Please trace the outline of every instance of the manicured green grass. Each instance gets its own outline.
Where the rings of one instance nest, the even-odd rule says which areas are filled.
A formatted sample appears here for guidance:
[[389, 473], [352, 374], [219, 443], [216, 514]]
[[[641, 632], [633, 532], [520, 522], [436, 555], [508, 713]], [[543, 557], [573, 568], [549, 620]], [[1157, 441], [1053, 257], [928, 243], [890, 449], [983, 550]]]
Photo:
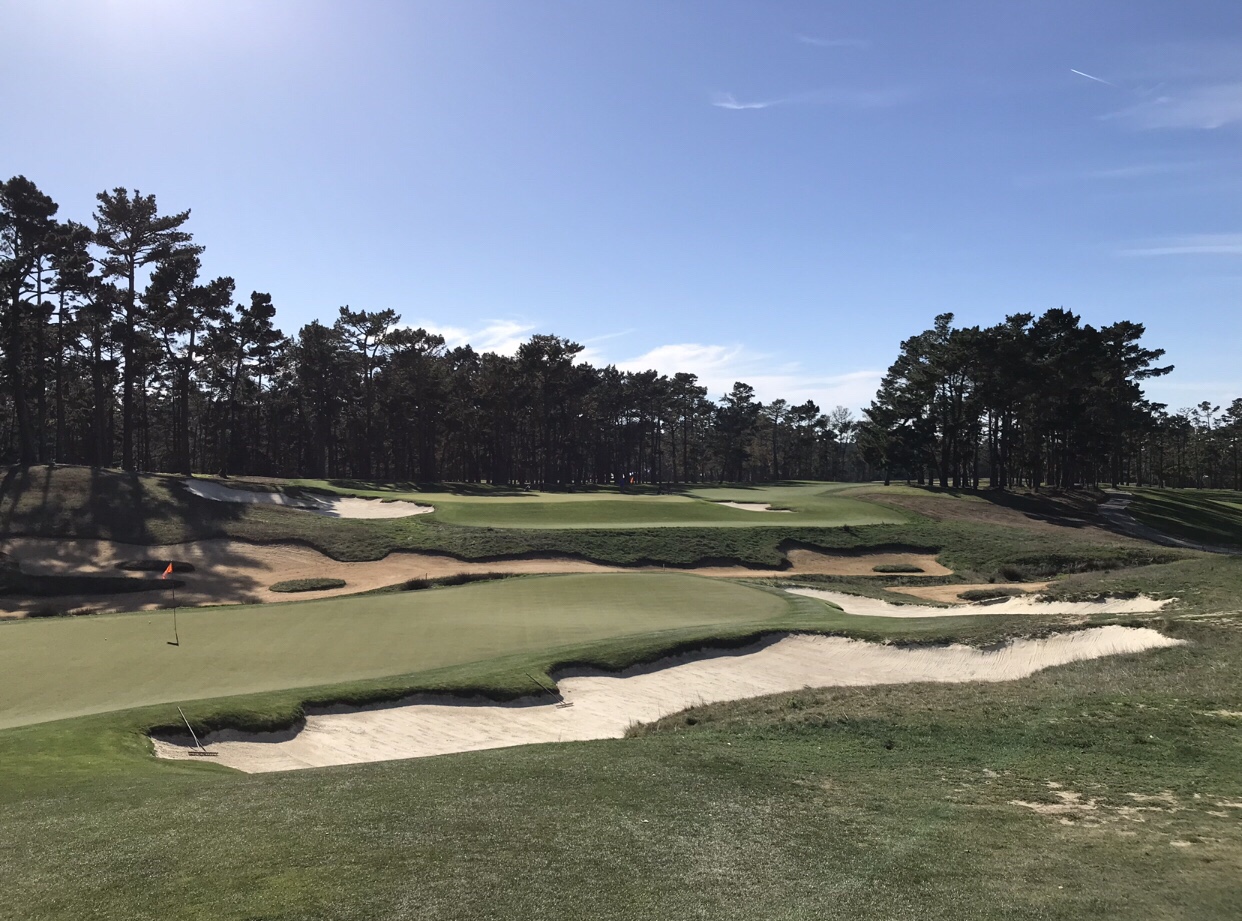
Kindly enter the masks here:
[[608, 638], [690, 628], [711, 629], [778, 621], [792, 610], [788, 596], [732, 583], [669, 573], [543, 577], [474, 584], [450, 590], [339, 598], [274, 605], [184, 609], [178, 614], [180, 645], [174, 647], [170, 612], [160, 611], [53, 621], [23, 621], [0, 624], [0, 727], [167, 702], [374, 679]]
[[[575, 916], [607, 919], [900, 918], [946, 919], [1129, 917], [1236, 918], [1242, 830], [1234, 803], [1242, 801], [1242, 720], [1214, 714], [1242, 711], [1242, 633], [1235, 627], [1169, 623], [1163, 628], [1191, 641], [1184, 647], [1063, 667], [1011, 684], [810, 690], [690, 711], [626, 740], [541, 746], [252, 777], [205, 764], [155, 762], [134, 730], [149, 715], [120, 714], [0, 731], [0, 835], [14, 858], [0, 861], [0, 918], [201, 919], [428, 919], [541, 917], [549, 904], [572, 906]], [[1081, 795], [1094, 808], [1067, 815], [1039, 815], [1014, 801], [1058, 804], [1054, 789]], [[535, 657], [502, 666], [498, 676], [538, 667]], [[456, 672], [471, 684], [489, 673], [473, 665]]]
[[[842, 485], [807, 482], [749, 487], [678, 487], [677, 495], [656, 495], [651, 488], [624, 491], [606, 487], [577, 487], [574, 491], [554, 492], [471, 488], [378, 488], [376, 484], [305, 479], [288, 481], [293, 486], [344, 495], [409, 500], [432, 505], [437, 509], [430, 517], [446, 524], [474, 527], [535, 529], [707, 527], [836, 527], [905, 522], [910, 516], [874, 503], [835, 495]], [[779, 513], [736, 509], [720, 504], [726, 501], [767, 504], [786, 511]]]
[[1134, 498], [1128, 510], [1137, 520], [1163, 533], [1209, 545], [1217, 545], [1242, 549], [1242, 492], [1226, 490], [1191, 489], [1159, 489], [1146, 488], [1132, 490]]

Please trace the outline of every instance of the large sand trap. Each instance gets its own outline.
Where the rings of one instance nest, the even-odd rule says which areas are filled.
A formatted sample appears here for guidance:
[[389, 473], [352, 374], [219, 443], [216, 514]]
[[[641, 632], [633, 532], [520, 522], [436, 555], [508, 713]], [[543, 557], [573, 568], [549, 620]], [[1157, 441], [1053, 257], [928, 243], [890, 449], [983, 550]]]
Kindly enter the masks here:
[[[1053, 665], [1179, 644], [1153, 630], [1107, 626], [1039, 639], [1023, 639], [986, 651], [965, 646], [904, 648], [831, 637], [796, 635], [760, 644], [732, 654], [716, 651], [684, 656], [614, 674], [577, 672], [558, 678], [561, 703], [528, 700], [505, 704], [423, 699], [395, 705], [309, 715], [301, 730], [270, 734], [215, 733], [204, 740], [215, 762], [253, 773], [418, 757], [534, 743], [622, 737], [629, 724], [652, 721], [695, 705], [818, 687], [872, 685], [917, 682], [1003, 681], [1021, 678]], [[163, 758], [190, 759], [189, 740], [153, 739], [156, 753]]]
[[842, 607], [848, 614], [905, 618], [952, 617], [967, 615], [1039, 615], [1044, 614], [1086, 616], [1101, 614], [1155, 613], [1170, 602], [1141, 596], [1130, 598], [1112, 598], [1099, 601], [1041, 601], [1029, 596], [1018, 596], [1002, 600], [947, 607], [913, 604], [895, 604], [885, 601], [846, 593], [804, 588], [790, 588], [786, 592], [820, 599]]
[[[435, 554], [399, 552], [375, 562], [340, 562], [305, 546], [286, 544], [258, 545], [233, 540], [210, 540], [163, 546], [146, 546], [94, 540], [60, 540], [40, 538], [11, 538], [0, 541], [0, 548], [30, 574], [101, 574], [140, 577], [139, 573], [121, 573], [115, 566], [126, 560], [184, 561], [193, 565], [196, 571], [176, 576], [185, 585], [176, 592], [181, 606], [303, 600], [351, 593], [395, 584], [407, 579], [490, 572], [521, 574], [641, 571], [634, 567], [608, 566], [569, 557], [549, 557], [470, 562]], [[931, 555], [892, 553], [864, 555], [837, 555], [802, 549], [789, 550], [790, 568], [778, 571], [738, 566], [708, 566], [674, 570], [722, 578], [791, 577], [813, 574], [874, 576], [873, 565], [904, 562], [922, 567], [927, 575], [949, 574]], [[172, 597], [166, 591], [117, 595], [85, 595], [48, 598], [0, 597], [0, 614], [18, 615], [40, 604], [51, 603], [65, 610], [87, 608], [99, 612], [134, 611], [167, 607]], [[294, 594], [271, 593], [269, 586], [279, 581], [316, 577], [339, 578], [347, 583], [342, 589]], [[158, 581], [158, 572], [146, 576]]]
[[729, 501], [723, 501], [714, 504], [745, 511], [756, 512], [785, 513], [792, 513], [792, 510], [786, 509], [772, 509], [768, 503], [752, 503]]
[[207, 499], [234, 503], [276, 505], [310, 512], [327, 517], [357, 519], [373, 519], [407, 517], [434, 512], [434, 507], [401, 500], [389, 501], [351, 497], [336, 497], [316, 495], [293, 497], [277, 492], [233, 488], [211, 480], [185, 479], [180, 482], [193, 494]]

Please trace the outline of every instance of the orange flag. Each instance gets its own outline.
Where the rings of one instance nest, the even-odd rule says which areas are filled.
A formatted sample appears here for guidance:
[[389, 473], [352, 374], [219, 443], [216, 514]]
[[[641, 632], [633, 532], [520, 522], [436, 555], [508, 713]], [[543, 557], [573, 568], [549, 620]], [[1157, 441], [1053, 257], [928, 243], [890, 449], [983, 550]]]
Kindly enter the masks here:
[[161, 577], [162, 579], [166, 578], [173, 573], [173, 566], [172, 562], [169, 562]]

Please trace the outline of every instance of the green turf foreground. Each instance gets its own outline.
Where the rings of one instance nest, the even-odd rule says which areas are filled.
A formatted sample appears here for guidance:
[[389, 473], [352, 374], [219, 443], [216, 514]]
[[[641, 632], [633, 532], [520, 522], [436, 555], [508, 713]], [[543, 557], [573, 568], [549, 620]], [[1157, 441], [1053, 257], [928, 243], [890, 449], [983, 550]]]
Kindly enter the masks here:
[[171, 611], [0, 623], [0, 728], [164, 702], [326, 685], [409, 673], [622, 636], [698, 628], [709, 636], [714, 630], [778, 620], [793, 609], [788, 596], [726, 582], [673, 574], [640, 573], [529, 578], [474, 584], [441, 591], [337, 598], [296, 603], [181, 610], [178, 614], [179, 646], [169, 645], [174, 638]]
[[[394, 919], [539, 918], [560, 912], [576, 918], [637, 919], [1235, 919], [1242, 890], [1242, 634], [1236, 626], [1183, 622], [1163, 626], [1191, 644], [1148, 654], [1072, 665], [1009, 684], [810, 691], [689, 712], [627, 740], [532, 747], [252, 777], [203, 764], [159, 763], [148, 757], [128, 715], [94, 717], [0, 731], [0, 919]], [[1058, 807], [1060, 791], [1089, 809], [1042, 815], [1018, 802]], [[463, 670], [470, 682], [486, 673]]]

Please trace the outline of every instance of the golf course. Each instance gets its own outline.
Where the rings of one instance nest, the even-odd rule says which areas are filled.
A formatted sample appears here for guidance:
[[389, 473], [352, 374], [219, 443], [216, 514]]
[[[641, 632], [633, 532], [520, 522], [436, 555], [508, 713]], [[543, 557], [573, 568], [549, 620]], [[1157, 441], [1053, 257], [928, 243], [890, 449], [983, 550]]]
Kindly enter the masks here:
[[[1149, 542], [1112, 528], [1088, 494], [972, 491], [801, 481], [768, 485], [559, 491], [327, 481], [213, 480], [215, 491], [176, 478], [57, 466], [10, 472], [0, 496], [5, 582], [0, 629], [1, 918], [519, 918], [560, 903], [593, 917], [1233, 918], [1242, 870], [1242, 557]], [[1195, 536], [1231, 535], [1237, 494], [1134, 490], [1134, 520]], [[435, 509], [408, 515], [372, 514], [373, 503]]]

